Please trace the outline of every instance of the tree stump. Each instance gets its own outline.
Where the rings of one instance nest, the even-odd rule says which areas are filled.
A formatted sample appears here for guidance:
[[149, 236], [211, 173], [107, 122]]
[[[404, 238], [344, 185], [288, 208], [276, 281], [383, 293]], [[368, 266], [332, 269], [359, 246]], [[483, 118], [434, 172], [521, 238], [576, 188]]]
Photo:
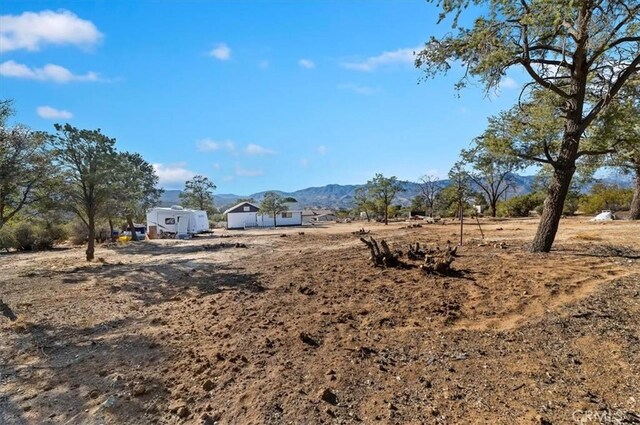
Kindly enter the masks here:
[[379, 245], [373, 237], [370, 237], [369, 240], [362, 238], [359, 239], [367, 245], [371, 252], [371, 256], [370, 259], [375, 267], [397, 267], [401, 264], [396, 253], [392, 253], [388, 245], [385, 240], [381, 240]]
[[414, 243], [416, 244], [411, 244], [409, 245], [409, 249], [407, 255], [410, 260], [421, 260], [425, 258], [426, 253], [421, 248], [419, 242]]
[[453, 248], [449, 245], [446, 250], [440, 252], [439, 248], [436, 252], [430, 252], [425, 255], [425, 263], [419, 267], [426, 273], [431, 274], [435, 273], [440, 274], [447, 274], [452, 271], [451, 264], [455, 259], [457, 247]]

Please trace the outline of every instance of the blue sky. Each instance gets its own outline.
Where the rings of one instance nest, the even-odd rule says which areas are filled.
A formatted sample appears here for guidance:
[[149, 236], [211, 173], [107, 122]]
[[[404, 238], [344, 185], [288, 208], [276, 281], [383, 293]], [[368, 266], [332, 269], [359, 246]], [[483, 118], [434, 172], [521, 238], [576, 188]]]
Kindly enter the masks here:
[[289, 191], [332, 183], [359, 185], [378, 172], [413, 181], [427, 173], [445, 176], [461, 150], [485, 129], [486, 117], [512, 105], [524, 80], [521, 75], [508, 77], [499, 93], [487, 98], [481, 87], [468, 87], [457, 97], [453, 85], [459, 72], [422, 82], [422, 73], [413, 66], [412, 52], [432, 35], [441, 35], [451, 30], [448, 24], [437, 25], [437, 8], [423, 1], [294, 1], [284, 2], [132, 1], [52, 1], [4, 0], [0, 6], [0, 98], [13, 98], [18, 113], [16, 120], [38, 130], [52, 131], [55, 122], [68, 122], [79, 128], [100, 128], [106, 134], [117, 139], [119, 149], [139, 152], [156, 167], [164, 188], [181, 188], [184, 180], [195, 174], [205, 174], [216, 183], [218, 193], [246, 194], [272, 189]]

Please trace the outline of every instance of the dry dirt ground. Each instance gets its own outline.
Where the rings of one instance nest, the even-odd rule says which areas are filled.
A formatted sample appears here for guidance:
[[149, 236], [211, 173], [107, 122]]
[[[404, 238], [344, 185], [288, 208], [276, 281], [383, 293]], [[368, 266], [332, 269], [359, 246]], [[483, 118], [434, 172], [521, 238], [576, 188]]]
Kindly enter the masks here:
[[563, 220], [553, 253], [533, 255], [525, 250], [537, 224], [536, 220], [483, 221], [484, 243], [476, 225], [465, 227], [466, 244], [458, 250], [453, 276], [425, 275], [413, 261], [404, 269], [372, 268], [365, 245], [350, 232], [364, 226], [372, 235], [406, 251], [409, 242], [441, 247], [456, 239], [457, 223], [408, 228], [406, 223], [389, 224], [357, 223], [257, 231], [216, 231], [213, 236], [186, 241], [149, 241], [98, 247], [96, 262], [85, 263], [81, 246], [48, 252], [0, 255], [0, 424], [141, 424], [148, 423], [295, 424], [348, 423], [376, 424], [467, 423], [507, 424], [640, 423], [640, 224], [621, 221], [596, 225], [581, 217]]

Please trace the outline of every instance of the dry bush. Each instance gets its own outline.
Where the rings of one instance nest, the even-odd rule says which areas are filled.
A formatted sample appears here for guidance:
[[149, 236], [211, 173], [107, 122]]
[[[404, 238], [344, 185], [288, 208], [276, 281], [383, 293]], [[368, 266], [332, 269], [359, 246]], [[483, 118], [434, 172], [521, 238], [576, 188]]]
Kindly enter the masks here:
[[88, 232], [87, 228], [85, 224], [78, 220], [75, 220], [68, 225], [69, 231], [69, 241], [74, 245], [82, 245], [88, 242]]
[[599, 241], [603, 240], [603, 238], [599, 236], [592, 233], [586, 232], [581, 232], [577, 234], [573, 237], [576, 239], [587, 241]]

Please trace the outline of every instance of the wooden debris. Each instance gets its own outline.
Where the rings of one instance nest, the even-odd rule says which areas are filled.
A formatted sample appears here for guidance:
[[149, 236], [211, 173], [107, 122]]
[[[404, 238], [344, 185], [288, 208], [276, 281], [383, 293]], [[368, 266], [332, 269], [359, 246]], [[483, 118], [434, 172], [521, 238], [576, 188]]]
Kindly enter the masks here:
[[447, 274], [451, 272], [451, 263], [454, 261], [457, 249], [457, 246], [453, 248], [449, 245], [444, 251], [436, 250], [436, 252], [430, 252], [425, 255], [425, 263], [419, 267], [426, 273], [433, 274], [433, 273], [442, 274]]
[[352, 234], [357, 235], [366, 235], [370, 233], [370, 230], [366, 230], [363, 228], [360, 229], [356, 231], [353, 231]]
[[409, 250], [407, 254], [408, 258], [411, 260], [421, 260], [425, 258], [426, 253], [421, 248], [419, 242], [414, 243], [416, 244], [410, 244], [409, 246]]
[[403, 229], [421, 228], [422, 226], [422, 224], [418, 223], [414, 223], [403, 227]]
[[220, 249], [237, 248], [247, 248], [247, 245], [243, 243], [226, 243], [210, 244], [206, 244], [202, 245], [202, 249], [208, 251], [215, 251]]
[[398, 259], [398, 253], [392, 253], [388, 245], [385, 240], [381, 240], [379, 246], [377, 241], [372, 236], [368, 239], [362, 238], [359, 239], [367, 245], [371, 252], [371, 256], [370, 258], [374, 266], [387, 267], [398, 267], [402, 264]]

